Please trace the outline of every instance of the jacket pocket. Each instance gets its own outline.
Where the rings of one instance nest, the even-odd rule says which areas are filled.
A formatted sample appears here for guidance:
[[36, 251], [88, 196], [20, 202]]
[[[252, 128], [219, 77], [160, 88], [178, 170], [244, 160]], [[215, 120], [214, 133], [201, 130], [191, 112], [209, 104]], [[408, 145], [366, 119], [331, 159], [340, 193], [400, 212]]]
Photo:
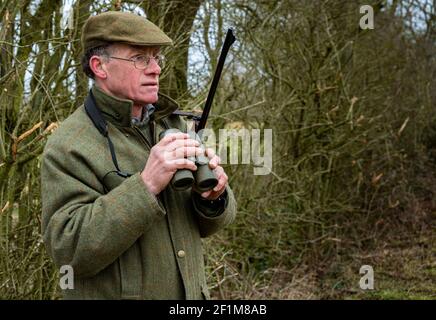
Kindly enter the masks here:
[[137, 300], [142, 298], [142, 265], [140, 249], [138, 242], [135, 242], [132, 246], [121, 255], [119, 259], [120, 272], [121, 288], [121, 299], [133, 300]]

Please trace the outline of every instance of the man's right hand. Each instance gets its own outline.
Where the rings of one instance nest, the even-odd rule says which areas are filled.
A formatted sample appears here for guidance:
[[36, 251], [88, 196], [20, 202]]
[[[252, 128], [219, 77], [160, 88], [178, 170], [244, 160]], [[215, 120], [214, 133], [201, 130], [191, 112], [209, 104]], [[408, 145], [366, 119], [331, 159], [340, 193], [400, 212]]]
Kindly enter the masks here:
[[193, 171], [198, 170], [194, 162], [185, 157], [191, 157], [205, 153], [205, 149], [199, 148], [199, 142], [189, 138], [189, 135], [181, 132], [178, 133], [168, 134], [154, 146], [151, 148], [149, 157], [145, 166], [141, 174], [141, 176], [148, 190], [155, 195], [159, 194], [168, 184], [177, 170], [180, 169], [188, 169]]

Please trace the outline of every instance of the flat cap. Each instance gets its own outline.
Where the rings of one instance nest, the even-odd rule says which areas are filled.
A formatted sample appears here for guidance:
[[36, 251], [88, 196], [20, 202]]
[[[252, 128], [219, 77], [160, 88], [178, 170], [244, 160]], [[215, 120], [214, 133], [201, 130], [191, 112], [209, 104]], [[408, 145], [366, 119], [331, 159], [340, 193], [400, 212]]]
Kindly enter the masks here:
[[89, 17], [83, 26], [81, 38], [83, 51], [113, 42], [119, 42], [133, 45], [150, 46], [159, 46], [172, 45], [172, 40], [160, 29], [154, 24], [145, 18], [133, 13], [114, 11], [110, 11], [94, 16]]

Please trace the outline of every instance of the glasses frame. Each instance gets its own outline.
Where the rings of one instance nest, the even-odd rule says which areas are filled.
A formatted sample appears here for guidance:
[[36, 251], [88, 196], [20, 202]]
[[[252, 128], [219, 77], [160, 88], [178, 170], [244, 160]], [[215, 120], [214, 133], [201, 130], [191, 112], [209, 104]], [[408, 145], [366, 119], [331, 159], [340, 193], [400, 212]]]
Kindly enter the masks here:
[[[107, 56], [110, 58], [120, 60], [129, 61], [134, 63], [134, 67], [139, 70], [144, 70], [148, 68], [151, 60], [153, 59], [158, 65], [161, 69], [164, 67], [165, 63], [165, 56], [161, 54], [158, 54], [154, 56], [146, 55], [141, 55], [131, 58], [124, 58], [112, 56]], [[143, 57], [145, 58], [144, 62], [147, 64], [143, 67], [138, 67], [137, 64], [139, 62], [138, 59]]]

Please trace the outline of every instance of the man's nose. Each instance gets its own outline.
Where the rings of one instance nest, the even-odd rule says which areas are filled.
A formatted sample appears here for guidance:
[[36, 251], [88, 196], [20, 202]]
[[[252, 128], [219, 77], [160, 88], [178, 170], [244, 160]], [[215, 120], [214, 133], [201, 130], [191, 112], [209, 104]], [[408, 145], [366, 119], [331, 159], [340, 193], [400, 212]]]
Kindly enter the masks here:
[[150, 59], [146, 69], [145, 68], [145, 73], [150, 74], [158, 74], [158, 76], [161, 72], [161, 68], [158, 63], [157, 63], [155, 59]]

